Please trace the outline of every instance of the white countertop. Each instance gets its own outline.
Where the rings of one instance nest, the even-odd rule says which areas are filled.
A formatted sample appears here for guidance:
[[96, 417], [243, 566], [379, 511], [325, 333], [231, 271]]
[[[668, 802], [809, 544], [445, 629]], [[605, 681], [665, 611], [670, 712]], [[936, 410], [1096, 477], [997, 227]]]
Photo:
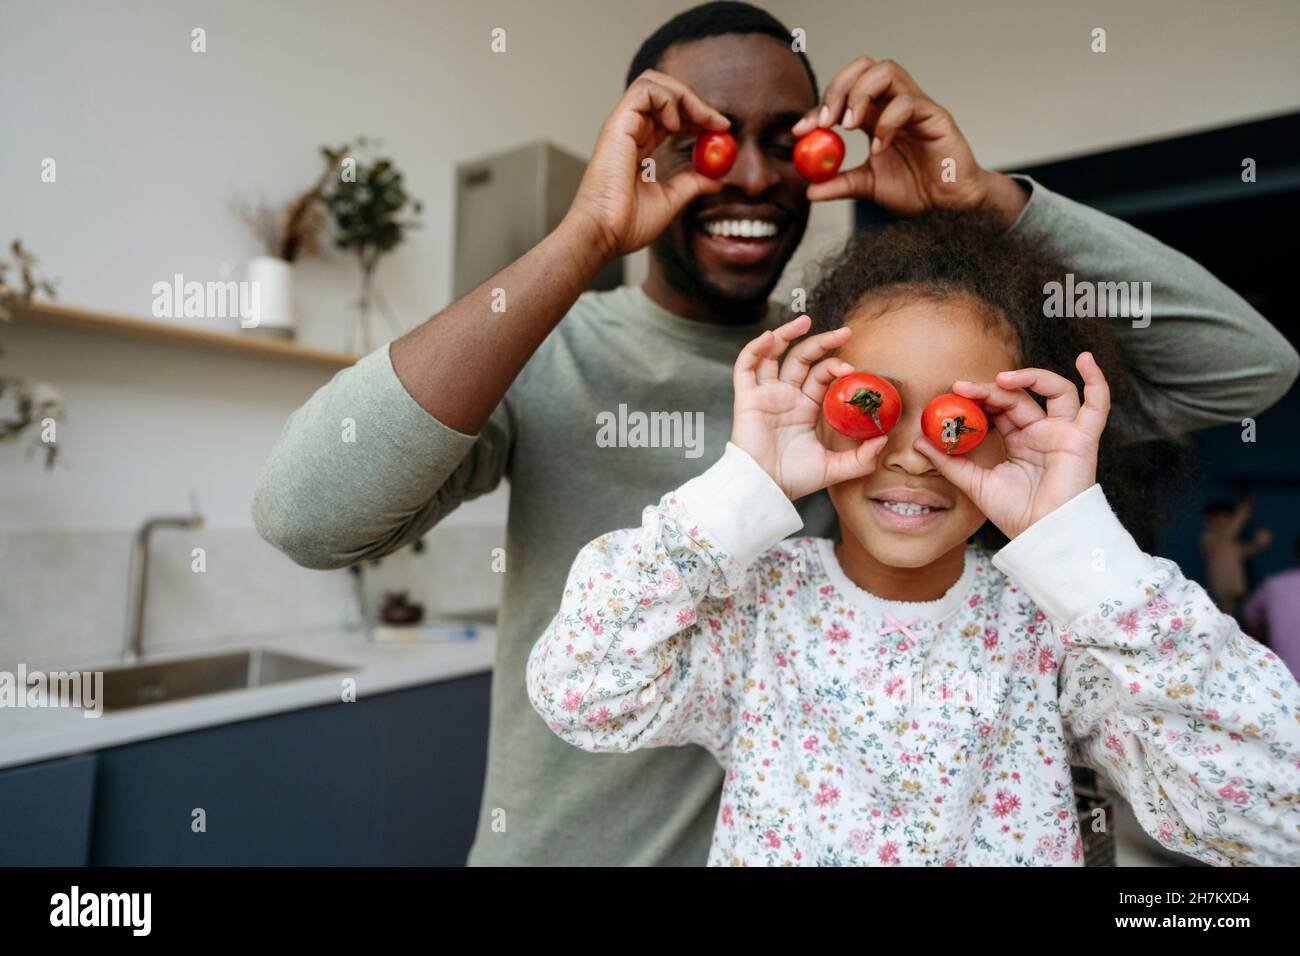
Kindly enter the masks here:
[[[341, 701], [341, 679], [354, 677], [356, 698], [491, 671], [497, 634], [492, 626], [478, 625], [476, 639], [443, 643], [374, 643], [358, 630], [310, 633], [254, 642], [224, 644], [148, 658], [148, 663], [226, 653], [259, 647], [341, 666], [339, 672], [111, 712], [92, 718], [80, 709], [65, 707], [17, 707], [0, 709], [0, 769], [253, 718]], [[120, 662], [66, 669], [71, 670], [109, 670]]]

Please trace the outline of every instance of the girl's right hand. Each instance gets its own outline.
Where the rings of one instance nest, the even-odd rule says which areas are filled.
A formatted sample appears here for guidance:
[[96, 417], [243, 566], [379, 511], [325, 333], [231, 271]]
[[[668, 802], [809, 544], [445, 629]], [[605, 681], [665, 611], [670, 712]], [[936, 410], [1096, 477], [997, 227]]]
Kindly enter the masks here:
[[827, 353], [842, 346], [852, 334], [848, 326], [811, 337], [795, 346], [782, 364], [779, 360], [792, 341], [806, 333], [812, 321], [804, 314], [774, 331], [767, 331], [746, 345], [732, 371], [735, 396], [731, 442], [749, 454], [792, 500], [834, 484], [869, 474], [875, 467], [876, 457], [887, 442], [887, 435], [874, 438], [845, 451], [833, 452], [824, 447], [815, 431], [823, 400], [832, 381], [855, 370], [849, 363], [837, 358], [826, 358]]

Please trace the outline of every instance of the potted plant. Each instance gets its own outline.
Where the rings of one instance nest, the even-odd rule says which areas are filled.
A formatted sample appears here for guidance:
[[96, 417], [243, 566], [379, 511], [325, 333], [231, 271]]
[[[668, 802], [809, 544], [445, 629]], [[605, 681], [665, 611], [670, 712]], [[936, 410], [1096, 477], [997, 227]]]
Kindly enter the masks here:
[[[422, 212], [422, 204], [408, 196], [403, 184], [403, 175], [389, 159], [378, 157], [363, 161], [323, 146], [322, 153], [329, 164], [340, 169], [340, 174], [321, 190], [321, 199], [333, 220], [336, 247], [354, 253], [361, 268], [361, 295], [358, 305], [360, 351], [368, 353], [373, 349], [370, 320], [372, 307], [378, 305], [391, 323], [393, 319], [375, 288], [375, 275], [380, 259], [403, 242], [406, 228], [418, 228], [419, 223], [411, 218], [402, 218], [409, 204], [411, 213], [417, 216]], [[359, 137], [355, 144], [363, 149], [378, 143]]]

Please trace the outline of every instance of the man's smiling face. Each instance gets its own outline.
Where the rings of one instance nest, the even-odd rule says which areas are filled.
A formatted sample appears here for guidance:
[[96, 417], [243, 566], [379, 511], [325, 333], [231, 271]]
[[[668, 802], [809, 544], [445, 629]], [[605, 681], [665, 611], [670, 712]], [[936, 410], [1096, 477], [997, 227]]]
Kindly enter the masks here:
[[[717, 313], [734, 313], [767, 299], [804, 234], [809, 213], [805, 182], [795, 169], [792, 157], [795, 138], [790, 129], [816, 102], [813, 87], [799, 57], [777, 39], [757, 33], [711, 37], [669, 47], [657, 68], [678, 79], [731, 120], [730, 132], [739, 146], [735, 163], [723, 180], [723, 190], [692, 201], [651, 246], [651, 271], [675, 292]], [[652, 156], [661, 182], [692, 164], [697, 130], [687, 128], [665, 140]]]

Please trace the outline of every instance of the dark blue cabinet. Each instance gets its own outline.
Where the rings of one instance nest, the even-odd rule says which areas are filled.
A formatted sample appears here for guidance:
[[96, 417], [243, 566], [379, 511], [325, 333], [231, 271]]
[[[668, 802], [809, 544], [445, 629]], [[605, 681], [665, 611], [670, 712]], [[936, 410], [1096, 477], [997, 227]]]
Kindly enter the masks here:
[[428, 694], [405, 692], [385, 695], [381, 732], [377, 742], [380, 749], [381, 789], [374, 805], [382, 810], [377, 819], [376, 862], [385, 865], [464, 865], [476, 831], [486, 767], [490, 673], [437, 685], [436, 700]]
[[96, 755], [83, 755], [0, 771], [0, 866], [82, 866], [88, 863]]
[[[485, 768], [490, 675], [483, 674], [210, 728], [107, 749], [83, 760], [93, 760], [93, 797], [88, 860], [93, 865], [462, 865], [475, 831]], [[0, 826], [13, 809], [0, 788]], [[195, 827], [196, 811], [202, 811], [203, 830]]]

